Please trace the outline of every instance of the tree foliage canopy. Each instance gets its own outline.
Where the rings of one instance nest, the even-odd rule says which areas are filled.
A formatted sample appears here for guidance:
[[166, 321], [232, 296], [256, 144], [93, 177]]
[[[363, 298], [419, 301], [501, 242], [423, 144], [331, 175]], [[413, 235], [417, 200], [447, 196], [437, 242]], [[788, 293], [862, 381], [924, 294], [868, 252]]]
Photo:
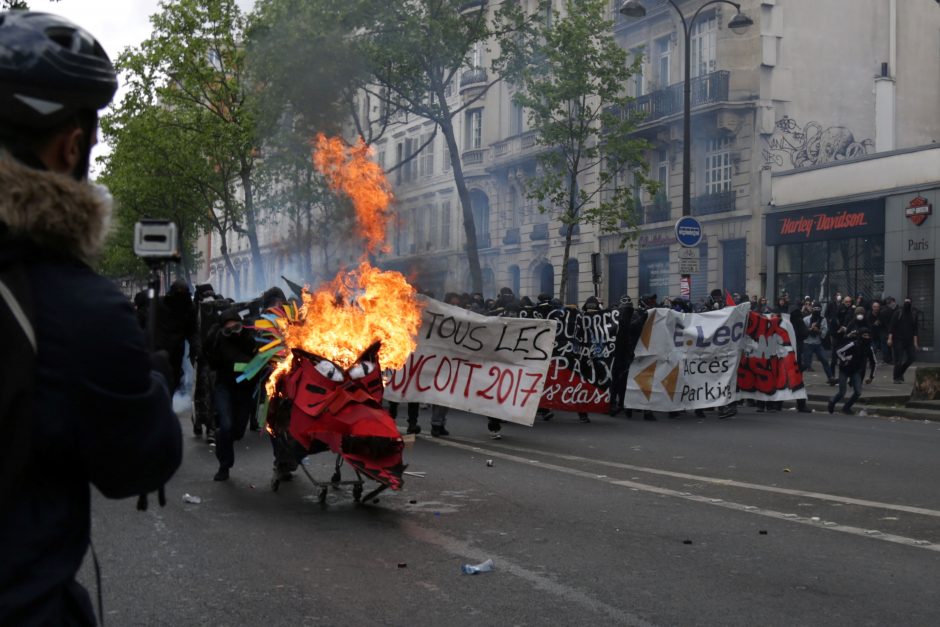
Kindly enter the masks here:
[[[645, 153], [649, 143], [631, 136], [637, 121], [633, 116], [624, 115], [631, 98], [626, 95], [625, 84], [628, 78], [639, 70], [639, 59], [629, 64], [626, 53], [613, 38], [607, 0], [565, 0], [559, 13], [554, 13], [550, 0], [543, 0], [535, 14], [539, 19], [528, 19], [517, 9], [514, 18], [526, 27], [501, 42], [505, 75], [515, 87], [514, 100], [526, 109], [530, 128], [536, 132], [537, 141], [544, 148], [538, 156], [538, 171], [528, 184], [528, 195], [539, 202], [540, 211], [554, 215], [565, 227], [566, 241], [563, 268], [567, 266], [574, 227], [583, 222], [595, 224], [602, 233], [621, 233], [621, 246], [630, 237], [637, 222], [634, 212], [632, 187], [621, 183], [628, 172], [642, 184], [649, 185], [645, 177]], [[560, 295], [565, 297], [567, 272], [562, 272]]]

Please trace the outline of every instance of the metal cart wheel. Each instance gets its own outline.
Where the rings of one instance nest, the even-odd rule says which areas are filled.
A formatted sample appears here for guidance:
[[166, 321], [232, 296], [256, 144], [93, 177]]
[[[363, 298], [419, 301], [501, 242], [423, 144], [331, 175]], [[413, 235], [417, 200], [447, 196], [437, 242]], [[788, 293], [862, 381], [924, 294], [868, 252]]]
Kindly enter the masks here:
[[328, 487], [323, 487], [319, 489], [318, 498], [318, 502], [321, 504], [325, 504], [327, 499]]

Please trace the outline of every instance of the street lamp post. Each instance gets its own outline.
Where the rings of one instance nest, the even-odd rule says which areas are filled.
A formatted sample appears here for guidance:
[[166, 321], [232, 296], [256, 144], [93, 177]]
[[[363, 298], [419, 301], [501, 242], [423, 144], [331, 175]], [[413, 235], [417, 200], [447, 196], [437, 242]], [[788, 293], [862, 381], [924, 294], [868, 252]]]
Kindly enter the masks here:
[[[682, 216], [691, 216], [691, 41], [692, 27], [704, 8], [714, 4], [728, 4], [734, 6], [737, 12], [727, 26], [736, 32], [740, 32], [753, 24], [753, 20], [741, 12], [740, 4], [729, 0], [710, 0], [701, 5], [688, 20], [674, 0], [667, 0], [679, 16], [684, 30], [684, 77], [683, 142], [682, 203]], [[646, 16], [646, 10], [640, 0], [626, 0], [619, 10], [625, 17], [640, 18]], [[691, 275], [683, 273], [682, 278], [687, 285]]]

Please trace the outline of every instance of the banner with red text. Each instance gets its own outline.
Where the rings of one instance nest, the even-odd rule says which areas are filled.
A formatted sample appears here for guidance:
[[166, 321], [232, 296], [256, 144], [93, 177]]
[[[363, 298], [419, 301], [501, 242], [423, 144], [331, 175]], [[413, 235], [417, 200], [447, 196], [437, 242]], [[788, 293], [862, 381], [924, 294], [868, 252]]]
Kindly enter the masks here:
[[542, 395], [554, 343], [556, 323], [551, 320], [487, 317], [426, 298], [422, 323], [417, 340], [417, 348], [402, 368], [388, 374], [384, 395], [389, 401], [430, 403], [531, 426]]
[[803, 399], [807, 396], [799, 366], [799, 356], [796, 351], [793, 339], [797, 336], [788, 317], [761, 315], [751, 312], [749, 315], [743, 354], [737, 374], [738, 398], [765, 401], [777, 401]]

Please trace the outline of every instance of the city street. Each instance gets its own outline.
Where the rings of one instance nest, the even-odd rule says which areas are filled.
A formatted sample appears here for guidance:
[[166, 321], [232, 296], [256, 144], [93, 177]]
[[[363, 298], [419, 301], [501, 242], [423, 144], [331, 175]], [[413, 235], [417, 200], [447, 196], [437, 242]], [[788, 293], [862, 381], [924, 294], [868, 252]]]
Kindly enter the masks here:
[[[106, 625], [935, 625], [940, 623], [940, 595], [935, 580], [940, 568], [940, 423], [787, 411], [762, 415], [744, 407], [735, 419], [685, 417], [654, 422], [592, 415], [592, 424], [580, 424], [568, 413], [529, 428], [505, 425], [501, 441], [489, 440], [485, 418], [452, 412], [447, 439], [421, 435], [406, 454], [410, 474], [401, 493], [381, 493], [377, 504], [355, 505], [348, 490], [331, 491], [325, 508], [317, 503], [315, 489], [300, 472], [276, 494], [269, 489], [271, 450], [263, 434], [249, 433], [238, 448], [230, 482], [211, 481], [217, 463], [205, 442], [186, 435], [184, 464], [167, 488], [168, 506], [138, 513], [133, 502], [94, 498], [92, 537], [100, 559]], [[323, 480], [332, 473], [332, 456], [321, 454], [309, 458], [308, 470]], [[473, 576], [461, 574], [461, 565], [493, 559], [494, 571]], [[94, 571], [89, 556], [79, 578], [95, 597]], [[183, 503], [184, 492], [202, 498], [199, 504]], [[422, 408], [421, 423], [427, 432], [430, 411]]]

